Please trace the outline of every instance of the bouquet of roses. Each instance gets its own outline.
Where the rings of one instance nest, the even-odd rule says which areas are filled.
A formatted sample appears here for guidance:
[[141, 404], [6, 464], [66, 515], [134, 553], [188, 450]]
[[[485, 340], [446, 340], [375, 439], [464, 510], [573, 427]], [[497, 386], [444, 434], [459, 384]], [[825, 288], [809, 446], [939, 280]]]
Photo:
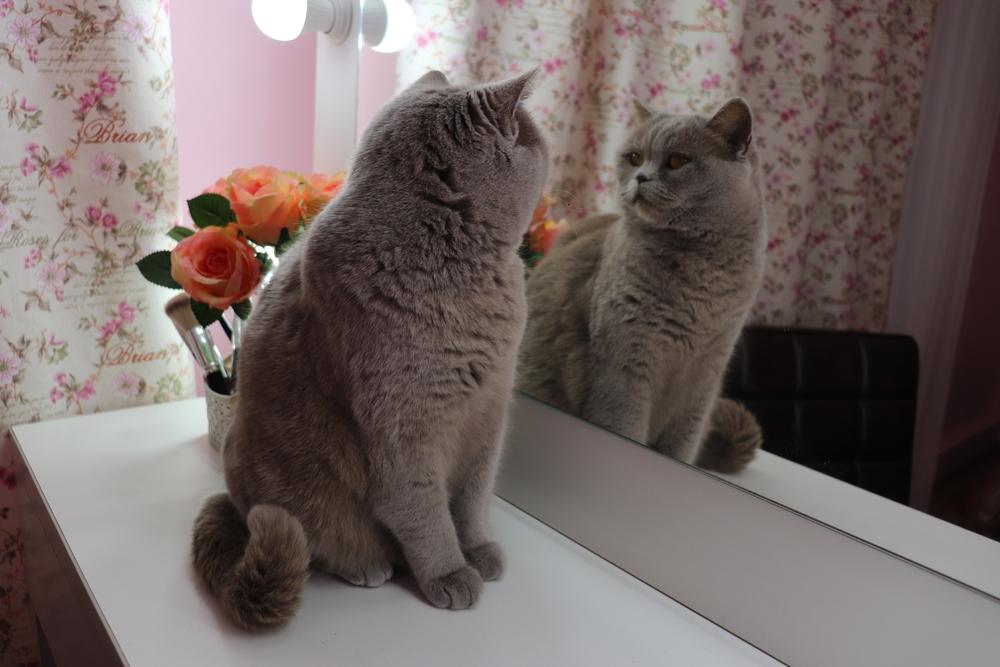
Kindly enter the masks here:
[[137, 266], [144, 277], [154, 284], [185, 291], [190, 297], [193, 313], [204, 328], [221, 319], [223, 311], [231, 307], [238, 317], [245, 320], [251, 312], [250, 297], [272, 265], [271, 253], [279, 257], [303, 231], [308, 223], [343, 187], [346, 176], [344, 171], [330, 176], [320, 174], [302, 175], [265, 166], [259, 166], [248, 169], [236, 169], [227, 177], [219, 180], [205, 192], [186, 202], [196, 229], [176, 225], [167, 235], [178, 243], [173, 249], [154, 252], [138, 261]]
[[542, 199], [535, 208], [531, 222], [520, 249], [520, 255], [528, 270], [534, 267], [548, 252], [558, 237], [566, 228], [568, 224], [566, 219], [554, 219], [550, 213], [552, 205], [556, 201], [549, 196], [543, 194]]

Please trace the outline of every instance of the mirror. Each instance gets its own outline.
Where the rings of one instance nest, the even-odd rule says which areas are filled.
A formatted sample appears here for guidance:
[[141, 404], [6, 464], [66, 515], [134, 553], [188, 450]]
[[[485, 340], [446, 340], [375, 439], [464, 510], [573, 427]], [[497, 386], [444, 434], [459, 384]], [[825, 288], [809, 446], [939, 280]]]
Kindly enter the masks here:
[[[540, 64], [542, 75], [528, 104], [550, 144], [551, 168], [546, 198], [538, 205], [523, 247], [530, 314], [518, 377], [523, 392], [680, 460], [719, 473], [765, 497], [798, 464], [992, 538], [1000, 539], [1000, 359], [996, 257], [1000, 151], [995, 143], [997, 115], [995, 78], [975, 60], [989, 61], [990, 38], [974, 26], [996, 24], [996, 11], [915, 1], [855, 12], [824, 3], [788, 14], [776, 2], [667, 0], [599, 7], [577, 3], [414, 1], [417, 36], [393, 65], [399, 88], [434, 68], [461, 84], [507, 77]], [[788, 494], [776, 500], [797, 509], [799, 501]], [[962, 34], [939, 26], [969, 26]], [[361, 76], [362, 106], [369, 83]]]

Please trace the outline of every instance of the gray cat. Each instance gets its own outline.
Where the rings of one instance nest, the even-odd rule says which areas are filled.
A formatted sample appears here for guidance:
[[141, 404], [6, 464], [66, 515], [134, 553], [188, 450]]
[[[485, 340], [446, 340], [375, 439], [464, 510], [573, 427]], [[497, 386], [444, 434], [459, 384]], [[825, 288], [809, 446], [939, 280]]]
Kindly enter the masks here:
[[718, 398], [722, 376], [762, 279], [766, 230], [755, 152], [751, 142], [752, 114], [745, 102], [733, 98], [711, 118], [654, 114], [637, 104], [641, 123], [626, 141], [618, 165], [623, 216], [601, 215], [572, 224], [528, 278], [529, 317], [519, 372], [519, 388], [540, 399], [684, 461], [726, 472], [735, 472], [750, 462], [761, 442], [760, 429], [752, 415], [736, 402]]
[[484, 581], [500, 577], [504, 563], [501, 549], [490, 538], [486, 522], [526, 313], [522, 267], [516, 253], [546, 178], [548, 159], [544, 141], [522, 105], [534, 72], [503, 83], [468, 89], [452, 87], [441, 73], [431, 72], [386, 106], [364, 135], [345, 188], [286, 256], [256, 305], [240, 356], [239, 400], [223, 454], [228, 493], [209, 498], [196, 522], [193, 547], [195, 567], [229, 616], [244, 629], [259, 629], [282, 624], [294, 614], [310, 565], [360, 586], [378, 586], [390, 578], [395, 568], [407, 564], [426, 598], [437, 607], [460, 609], [475, 605]]

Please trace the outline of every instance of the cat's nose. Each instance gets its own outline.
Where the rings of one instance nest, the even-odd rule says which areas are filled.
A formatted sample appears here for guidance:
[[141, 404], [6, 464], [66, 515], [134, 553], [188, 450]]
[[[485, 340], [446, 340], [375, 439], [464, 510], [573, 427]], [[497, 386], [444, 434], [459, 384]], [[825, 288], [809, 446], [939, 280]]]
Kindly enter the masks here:
[[636, 179], [637, 183], [641, 184], [650, 180], [650, 176], [643, 173], [636, 173]]

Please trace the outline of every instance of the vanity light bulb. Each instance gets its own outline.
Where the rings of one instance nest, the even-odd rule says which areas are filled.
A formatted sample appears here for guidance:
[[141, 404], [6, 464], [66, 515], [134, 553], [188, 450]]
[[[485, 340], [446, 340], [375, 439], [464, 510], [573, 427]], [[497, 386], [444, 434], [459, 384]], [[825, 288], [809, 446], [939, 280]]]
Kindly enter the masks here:
[[375, 52], [390, 53], [399, 51], [409, 43], [416, 29], [416, 22], [412, 8], [408, 0], [364, 0], [362, 8], [362, 32], [364, 39]]
[[350, 20], [350, 5], [342, 0], [338, 2], [334, 0], [252, 0], [251, 11], [254, 22], [260, 31], [270, 38], [280, 41], [292, 41], [307, 31], [324, 32], [331, 32], [340, 18], [342, 24], [345, 18], [349, 27]]
[[259, 30], [266, 36], [279, 41], [291, 41], [301, 34], [305, 23], [307, 4], [306, 0], [283, 1], [279, 0], [253, 0], [251, 6], [252, 17]]

